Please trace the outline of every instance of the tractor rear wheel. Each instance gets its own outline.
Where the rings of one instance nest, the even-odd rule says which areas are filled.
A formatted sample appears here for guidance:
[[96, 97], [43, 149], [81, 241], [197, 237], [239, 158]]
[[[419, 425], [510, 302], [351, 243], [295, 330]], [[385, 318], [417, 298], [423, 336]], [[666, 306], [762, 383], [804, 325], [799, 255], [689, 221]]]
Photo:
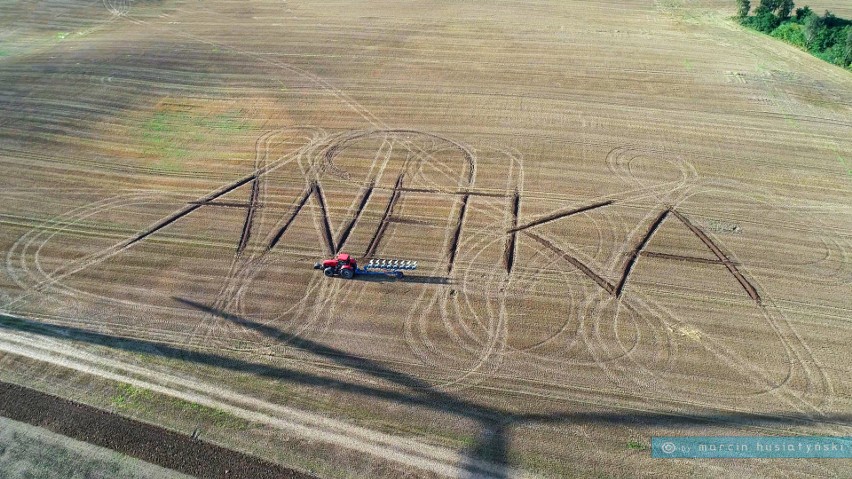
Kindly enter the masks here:
[[354, 270], [350, 269], [342, 269], [340, 273], [343, 278], [348, 280], [353, 278], [355, 274], [354, 275]]
[[330, 277], [334, 276], [334, 268], [330, 267], [326, 267], [323, 272], [325, 276]]

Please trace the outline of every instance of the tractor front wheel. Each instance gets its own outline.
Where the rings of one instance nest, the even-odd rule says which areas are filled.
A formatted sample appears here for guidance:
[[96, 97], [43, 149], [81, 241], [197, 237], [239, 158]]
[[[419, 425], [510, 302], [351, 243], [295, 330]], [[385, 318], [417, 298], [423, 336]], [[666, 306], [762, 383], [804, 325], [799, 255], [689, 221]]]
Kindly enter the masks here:
[[355, 274], [353, 269], [342, 269], [340, 273], [343, 278], [348, 280], [353, 278]]
[[334, 268], [330, 267], [326, 267], [323, 272], [325, 276], [330, 277], [334, 276]]

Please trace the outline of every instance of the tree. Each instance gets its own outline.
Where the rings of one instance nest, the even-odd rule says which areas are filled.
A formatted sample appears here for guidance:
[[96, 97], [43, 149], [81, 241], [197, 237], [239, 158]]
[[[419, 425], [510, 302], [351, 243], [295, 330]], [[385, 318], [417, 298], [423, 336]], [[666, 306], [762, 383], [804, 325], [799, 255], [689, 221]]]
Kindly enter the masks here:
[[816, 48], [819, 49], [819, 45], [817, 43], [821, 35], [823, 28], [823, 19], [817, 15], [812, 13], [805, 18], [804, 25], [804, 35], [808, 48], [812, 49]]
[[846, 27], [846, 33], [847, 31], [844, 49], [844, 58], [845, 66], [849, 66], [852, 65], [852, 27]]
[[776, 11], [777, 15], [779, 19], [784, 20], [790, 18], [790, 14], [794, 7], [794, 0], [780, 0], [779, 4]]
[[761, 0], [758, 9], [755, 11], [758, 13], [771, 12], [775, 12], [778, 8], [782, 0]]
[[743, 18], [747, 17], [751, 7], [750, 0], [737, 0], [738, 12], [738, 17]]
[[837, 26], [841, 26], [845, 23], [843, 19], [841, 19], [836, 16], [828, 10], [826, 10], [823, 16], [822, 20], [825, 27], [832, 28]]
[[773, 30], [770, 35], [800, 48], [806, 50], [807, 46], [802, 29], [802, 25], [795, 22], [785, 22]]
[[795, 12], [797, 22], [802, 22], [802, 21], [813, 13], [809, 6], [806, 6], [802, 8], [797, 8]]
[[772, 32], [780, 24], [780, 20], [770, 11], [763, 9], [762, 11], [760, 8], [755, 11], [755, 15], [744, 19], [743, 24], [747, 25], [754, 29], [767, 34]]

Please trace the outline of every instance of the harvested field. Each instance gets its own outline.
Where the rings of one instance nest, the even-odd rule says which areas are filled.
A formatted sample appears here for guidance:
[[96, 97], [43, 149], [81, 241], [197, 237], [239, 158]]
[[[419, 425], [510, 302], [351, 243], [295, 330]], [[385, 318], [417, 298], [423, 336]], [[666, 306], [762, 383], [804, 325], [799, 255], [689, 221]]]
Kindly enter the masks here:
[[[845, 476], [850, 459], [663, 460], [650, 458], [650, 438], [671, 435], [852, 435], [852, 368], [849, 361], [852, 267], [852, 74], [733, 22], [734, 1], [363, 2], [49, 0], [0, 2], [0, 253], [0, 379], [175, 431], [297, 471], [324, 477], [698, 477]], [[418, 269], [397, 280], [382, 277], [328, 278], [311, 265], [336, 253], [418, 261]], [[849, 17], [848, 6], [822, 1], [810, 5]]]

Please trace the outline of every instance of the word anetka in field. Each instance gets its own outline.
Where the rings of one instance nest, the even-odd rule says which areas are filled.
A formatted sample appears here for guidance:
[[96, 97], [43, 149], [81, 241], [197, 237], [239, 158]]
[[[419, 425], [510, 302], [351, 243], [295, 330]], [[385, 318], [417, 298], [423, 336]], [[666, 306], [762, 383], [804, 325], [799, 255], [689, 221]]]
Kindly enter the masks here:
[[[297, 158], [308, 161], [299, 164], [305, 185], [303, 192], [293, 199], [275, 198], [279, 202], [294, 200], [291, 208], [267, 234], [261, 248], [261, 255], [269, 253], [287, 239], [287, 231], [311, 200], [320, 218], [315, 222], [319, 239], [329, 254], [335, 254], [343, 250], [356, 226], [373, 231], [361, 258], [371, 258], [378, 254], [389, 224], [394, 223], [397, 228], [406, 227], [405, 222], [395, 219], [395, 212], [405, 203], [407, 194], [416, 192], [421, 202], [424, 195], [443, 201], [453, 201], [455, 205], [445, 227], [448, 240], [441, 258], [434, 258], [446, 263], [447, 272], [451, 273], [457, 257], [466, 216], [472, 197], [482, 197], [489, 210], [501, 210], [510, 221], [508, 229], [493, 232], [506, 238], [502, 266], [509, 275], [518, 259], [518, 236], [522, 235], [554, 253], [559, 258], [580, 271], [610, 295], [620, 297], [640, 256], [663, 258], [723, 267], [733, 276], [752, 300], [760, 304], [761, 298], [757, 290], [713, 239], [675, 208], [661, 205], [654, 221], [636, 243], [622, 249], [626, 257], [617, 280], [610, 281], [579, 258], [559, 246], [536, 227], [616, 204], [615, 200], [592, 202], [584, 206], [557, 210], [523, 222], [518, 216], [525, 199], [517, 186], [502, 193], [476, 189], [476, 157], [471, 149], [455, 141], [434, 134], [410, 130], [371, 130], [315, 139], [295, 154], [286, 155], [272, 162], [259, 153], [254, 172], [197, 200], [126, 241], [123, 247], [131, 246], [203, 207], [226, 206], [245, 209], [245, 219], [236, 249], [238, 256], [244, 253], [252, 237], [258, 233], [254, 219], [258, 209], [260, 191], [269, 187], [267, 183], [273, 172]], [[645, 251], [646, 246], [665, 221], [679, 221], [713, 253], [715, 259]], [[359, 185], [349, 213], [337, 235], [332, 232], [332, 220], [323, 186], [329, 178]], [[379, 219], [367, 219], [362, 215], [378, 189], [391, 190], [383, 202]], [[337, 161], [346, 149], [352, 151], [364, 163], [357, 166], [364, 177], [353, 179], [359, 173], [346, 167], [347, 161]], [[243, 186], [250, 189], [245, 203], [221, 201], [221, 197]], [[441, 164], [429, 177], [423, 174], [423, 164], [433, 160]], [[390, 150], [394, 145], [405, 153], [405, 160], [392, 162]], [[379, 186], [383, 176], [395, 177], [392, 188]], [[413, 185], [406, 185], [408, 176], [414, 178]], [[407, 227], [418, 228], [417, 222], [411, 221]], [[452, 167], [446, 161], [459, 163]]]

